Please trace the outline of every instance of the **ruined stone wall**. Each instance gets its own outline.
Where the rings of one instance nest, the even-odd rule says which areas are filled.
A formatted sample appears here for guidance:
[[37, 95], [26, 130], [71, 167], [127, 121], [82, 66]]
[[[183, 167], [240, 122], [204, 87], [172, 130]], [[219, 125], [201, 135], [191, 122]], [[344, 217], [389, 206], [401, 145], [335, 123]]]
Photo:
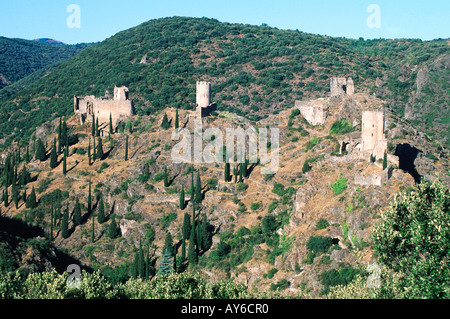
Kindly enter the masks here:
[[368, 151], [372, 152], [373, 151], [378, 140], [385, 140], [384, 133], [384, 111], [362, 111], [362, 151]]
[[301, 115], [312, 125], [321, 125], [325, 123], [326, 117], [326, 101], [323, 99], [317, 99], [319, 100], [307, 101], [295, 101], [295, 107], [300, 110]]
[[113, 125], [116, 125], [118, 120], [124, 117], [130, 116], [133, 114], [132, 109], [132, 102], [129, 100], [120, 101], [102, 100], [96, 100], [93, 111], [96, 119], [98, 118], [99, 124], [105, 123], [109, 123], [110, 114], [111, 114]]
[[348, 79], [341, 77], [334, 77], [330, 78], [330, 93], [333, 98], [333, 96], [348, 95], [353, 95], [355, 90], [354, 89], [354, 84], [352, 79], [350, 76]]
[[392, 175], [393, 167], [389, 166], [385, 169], [379, 174], [374, 173], [370, 175], [363, 175], [359, 173], [356, 173], [354, 182], [358, 185], [369, 186], [381, 186], [386, 183], [387, 183], [390, 178]]

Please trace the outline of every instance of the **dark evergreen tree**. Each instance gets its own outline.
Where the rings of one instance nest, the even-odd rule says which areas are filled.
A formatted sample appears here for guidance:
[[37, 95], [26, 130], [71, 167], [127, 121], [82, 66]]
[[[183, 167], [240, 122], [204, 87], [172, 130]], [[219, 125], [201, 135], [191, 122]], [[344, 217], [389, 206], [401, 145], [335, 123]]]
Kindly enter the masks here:
[[67, 148], [64, 149], [63, 158], [63, 162], [62, 169], [63, 175], [66, 175], [67, 171]]
[[42, 161], [44, 161], [46, 158], [46, 153], [44, 144], [42, 140], [38, 138], [36, 148], [35, 159]]
[[118, 229], [117, 224], [114, 217], [112, 217], [111, 220], [111, 222], [108, 227], [108, 237], [112, 238], [110, 239], [114, 239], [118, 237], [119, 237], [119, 227]]
[[184, 210], [185, 206], [185, 197], [184, 186], [182, 186], [182, 189], [180, 193], [179, 206], [180, 209], [183, 210]]
[[98, 117], [96, 118], [95, 127], [95, 133], [96, 137], [99, 137], [100, 135], [99, 126]]
[[194, 206], [195, 200], [195, 192], [194, 175], [192, 171], [191, 176], [191, 182], [190, 197], [190, 201]]
[[95, 123], [96, 125], [95, 116], [93, 113], [92, 116], [92, 127], [91, 134], [95, 141], [96, 134], [96, 130]]
[[202, 187], [201, 183], [200, 174], [198, 170], [197, 173], [196, 183], [195, 190], [195, 202], [197, 203], [201, 203], [202, 201]]
[[32, 209], [37, 207], [36, 195], [35, 191], [34, 186], [33, 186], [32, 190], [29, 196], [27, 197], [26, 202], [26, 208], [28, 208]]
[[125, 150], [125, 161], [129, 160], [128, 159], [128, 135], [126, 135]]
[[50, 159], [50, 168], [52, 169], [56, 168], [58, 164], [57, 159], [56, 139], [57, 138], [54, 138], [53, 145], [51, 152]]
[[179, 128], [179, 118], [178, 109], [176, 109], [176, 114], [174, 126], [176, 130], [177, 129]]
[[164, 130], [166, 130], [170, 127], [170, 123], [168, 119], [167, 114], [165, 113], [162, 121], [161, 126]]
[[168, 250], [171, 254], [171, 256], [174, 256], [174, 248], [173, 239], [169, 231], [168, 233], [167, 231], [163, 248], [163, 252], [164, 251]]
[[88, 163], [90, 167], [92, 165], [91, 152], [91, 142], [89, 137], [88, 152]]
[[101, 224], [105, 222], [105, 210], [103, 198], [103, 196], [100, 192], [98, 203], [97, 214], [97, 220], [99, 224]]
[[18, 209], [19, 197], [19, 193], [18, 188], [15, 182], [14, 184], [13, 182], [12, 187], [12, 197], [15, 204], [16, 209]]
[[190, 236], [191, 226], [192, 228], [189, 214], [186, 212], [184, 215], [183, 223], [182, 228], [182, 234], [184, 239], [187, 240], [188, 240]]
[[174, 258], [170, 252], [171, 251], [165, 250], [162, 255], [161, 258], [161, 262], [158, 269], [158, 274], [167, 274], [173, 271], [174, 259]]
[[77, 197], [75, 201], [74, 209], [73, 214], [73, 222], [74, 226], [76, 226], [80, 225], [82, 220], [81, 215], [81, 206], [79, 202], [78, 197]]
[[212, 240], [211, 225], [207, 219], [206, 214], [204, 211], [201, 226], [202, 229], [201, 234], [201, 238], [202, 244], [201, 246], [204, 251], [208, 250], [212, 245]]
[[101, 137], [98, 137], [98, 142], [96, 155], [96, 159], [102, 160], [104, 156], [103, 150], [102, 141]]
[[109, 123], [109, 135], [111, 136], [113, 133], [112, 116], [112, 115], [110, 112]]
[[89, 181], [88, 200], [87, 198], [87, 213], [90, 214], [92, 213], [92, 203], [91, 186], [91, 181]]
[[383, 170], [387, 168], [387, 154], [385, 151], [383, 158], [383, 165], [382, 163]]
[[193, 207], [193, 217], [190, 235], [189, 241], [188, 252], [188, 261], [190, 265], [192, 265], [197, 264], [198, 260], [198, 256], [196, 238], [197, 236], [196, 231], [195, 214], [195, 210]]
[[61, 137], [61, 145], [65, 145], [65, 147], [68, 143], [68, 131], [66, 121], [64, 120], [62, 124]]
[[93, 154], [92, 159], [94, 163], [97, 157], [96, 152], [96, 147], [95, 136], [93, 139]]
[[69, 212], [68, 204], [67, 204], [66, 208], [62, 217], [61, 226], [61, 235], [64, 239], [69, 237], [68, 224], [68, 210]]
[[145, 276], [145, 260], [143, 251], [141, 241], [139, 242], [138, 259], [138, 273], [141, 278], [144, 278]]
[[226, 162], [225, 165], [224, 174], [224, 178], [225, 182], [229, 182], [231, 178], [230, 171], [230, 163]]

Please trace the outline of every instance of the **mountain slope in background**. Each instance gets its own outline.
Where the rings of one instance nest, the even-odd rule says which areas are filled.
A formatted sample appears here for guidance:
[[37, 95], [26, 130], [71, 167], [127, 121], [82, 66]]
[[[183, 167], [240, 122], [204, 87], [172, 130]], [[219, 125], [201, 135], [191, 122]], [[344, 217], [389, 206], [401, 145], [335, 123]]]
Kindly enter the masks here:
[[[402, 116], [410, 110], [414, 110], [414, 123], [445, 146], [449, 146], [448, 133], [448, 70], [447, 65], [436, 62], [448, 59], [448, 44], [446, 40], [424, 41], [412, 39], [384, 40], [356, 40], [307, 34], [296, 30], [280, 30], [270, 27], [223, 23], [213, 19], [174, 17], [153, 20], [121, 32], [66, 61], [24, 90], [13, 94], [0, 91], [1, 114], [0, 125], [1, 137], [7, 146], [12, 140], [21, 141], [28, 140], [35, 127], [47, 120], [72, 113], [72, 95], [89, 95], [102, 96], [116, 85], [127, 85], [130, 89], [130, 96], [135, 102], [137, 114], [153, 114], [169, 106], [192, 109], [195, 102], [195, 80], [212, 81], [213, 100], [217, 102], [219, 111], [227, 110], [255, 121], [293, 106], [296, 99], [308, 99], [329, 94], [329, 76], [352, 76], [357, 91], [376, 95], [387, 101], [387, 106]], [[436, 70], [424, 81], [417, 81], [420, 70]], [[433, 94], [428, 94], [427, 87], [433, 87]], [[434, 119], [438, 108], [441, 117]], [[443, 67], [433, 68], [437, 63]], [[413, 94], [419, 98], [410, 99]]]
[[50, 39], [29, 40], [0, 37], [0, 89], [1, 89], [29, 75], [34, 72], [52, 64], [66, 60], [82, 51], [87, 45], [66, 45], [58, 41]]

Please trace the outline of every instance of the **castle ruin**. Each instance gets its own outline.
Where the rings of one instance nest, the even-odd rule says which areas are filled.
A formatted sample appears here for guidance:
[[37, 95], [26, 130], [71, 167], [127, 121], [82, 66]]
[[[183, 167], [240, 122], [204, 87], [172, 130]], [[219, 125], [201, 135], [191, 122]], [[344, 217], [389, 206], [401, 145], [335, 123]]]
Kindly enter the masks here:
[[320, 125], [324, 124], [326, 119], [327, 102], [324, 98], [320, 98], [315, 100], [309, 101], [295, 101], [295, 108], [299, 109], [301, 114], [309, 124], [313, 125]]
[[370, 154], [376, 159], [382, 159], [387, 149], [387, 141], [384, 135], [384, 111], [363, 111], [362, 114], [361, 142], [361, 148], [362, 152], [366, 154]]
[[354, 94], [354, 84], [352, 79], [350, 76], [348, 79], [341, 77], [332, 77], [330, 80], [330, 89], [331, 97], [343, 95], [350, 95], [350, 96]]
[[97, 98], [92, 95], [90, 96], [74, 96], [74, 113], [79, 115], [81, 125], [86, 121], [92, 121], [93, 116], [98, 120], [100, 128], [103, 125], [108, 124], [111, 116], [113, 127], [117, 126], [120, 120], [134, 114], [132, 101], [129, 98], [129, 89], [124, 86], [120, 87], [114, 87], [114, 96], [112, 101], [106, 93], [104, 97]]
[[212, 112], [216, 110], [216, 103], [211, 101], [211, 83], [204, 81], [196, 81], [196, 112], [200, 118], [207, 116]]

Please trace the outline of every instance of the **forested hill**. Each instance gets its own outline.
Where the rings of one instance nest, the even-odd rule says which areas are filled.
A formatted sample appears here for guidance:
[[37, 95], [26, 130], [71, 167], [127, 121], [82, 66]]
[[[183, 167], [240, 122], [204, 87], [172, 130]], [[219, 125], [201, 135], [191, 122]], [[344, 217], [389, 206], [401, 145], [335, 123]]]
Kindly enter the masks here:
[[54, 63], [69, 59], [78, 53], [87, 46], [86, 44], [74, 45], [66, 45], [53, 39], [53, 43], [59, 43], [59, 45], [52, 45], [50, 39], [45, 39], [50, 42], [19, 39], [13, 39], [4, 37], [0, 37], [0, 89], [1, 89], [27, 76], [34, 72]]
[[[27, 140], [36, 126], [55, 117], [72, 113], [72, 96], [91, 94], [102, 96], [115, 85], [124, 85], [128, 86], [138, 114], [151, 114], [170, 106], [191, 109], [195, 103], [195, 80], [212, 81], [213, 99], [221, 110], [226, 109], [253, 120], [257, 120], [270, 114], [293, 106], [295, 100], [322, 97], [329, 91], [329, 76], [352, 76], [357, 92], [373, 93], [386, 101], [388, 106], [403, 116], [406, 109], [410, 121], [432, 137], [449, 145], [448, 70], [449, 53], [447, 40], [423, 41], [414, 39], [372, 40], [339, 38], [309, 34], [296, 30], [281, 30], [264, 25], [260, 26], [223, 23], [213, 19], [199, 18], [171, 17], [149, 21], [133, 28], [121, 32], [98, 44], [92, 46], [60, 65], [49, 74], [38, 80], [21, 92], [8, 96], [0, 91], [0, 136], [6, 145], [15, 140]], [[17, 57], [9, 57], [13, 63]], [[56, 50], [60, 46], [51, 46]]]

